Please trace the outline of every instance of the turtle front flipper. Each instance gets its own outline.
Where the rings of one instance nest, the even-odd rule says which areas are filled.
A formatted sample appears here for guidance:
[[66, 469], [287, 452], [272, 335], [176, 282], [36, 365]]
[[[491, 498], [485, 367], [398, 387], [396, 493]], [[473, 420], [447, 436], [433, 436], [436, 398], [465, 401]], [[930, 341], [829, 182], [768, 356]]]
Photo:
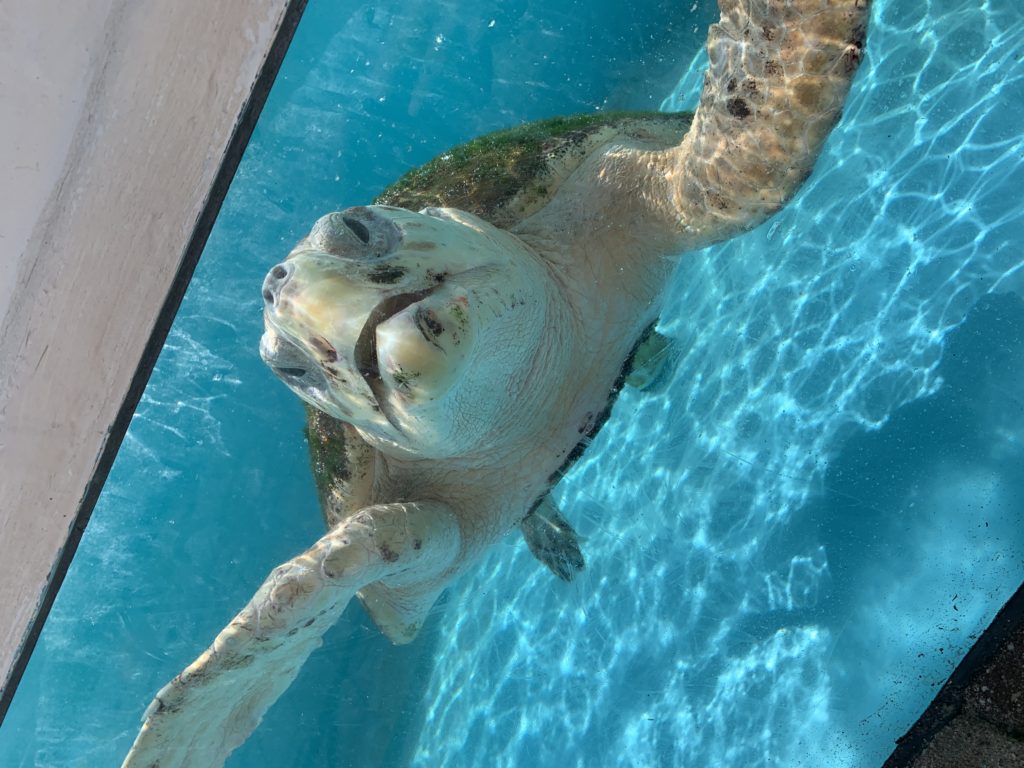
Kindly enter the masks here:
[[754, 227], [780, 209], [807, 178], [828, 135], [840, 116], [850, 82], [862, 56], [869, 14], [870, 0], [720, 0], [721, 20], [710, 28], [707, 44], [709, 63], [694, 121], [668, 167], [671, 209], [688, 247], [700, 247]]
[[519, 525], [531, 553], [554, 574], [564, 581], [571, 581], [577, 573], [584, 568], [585, 563], [576, 532], [555, 506], [549, 496], [545, 496], [541, 501]]
[[[664, 279], [661, 258], [695, 250], [752, 229], [778, 211], [808, 177], [829, 133], [839, 119], [849, 86], [863, 54], [871, 0], [719, 0], [721, 20], [710, 27], [707, 45], [709, 62], [697, 108], [688, 131], [678, 143], [667, 144], [664, 137], [641, 141], [621, 135], [592, 156], [562, 185], [552, 204], [513, 230], [529, 240], [543, 243], [551, 231], [563, 233], [573, 241], [572, 258], [589, 262], [591, 253], [625, 254], [631, 262], [654, 259], [659, 271], [646, 277], [648, 290]], [[622, 281], [621, 270], [613, 278]]]
[[320, 645], [322, 635], [338, 618], [357, 591], [377, 582], [402, 592], [406, 599], [405, 616], [425, 613], [442, 586], [443, 576], [455, 560], [461, 544], [457, 518], [446, 505], [433, 502], [383, 504], [365, 508], [338, 525], [306, 552], [274, 569], [246, 607], [217, 636], [210, 648], [160, 691], [145, 712], [143, 726], [121, 768], [217, 768], [249, 736], [273, 702], [286, 690], [311, 652]]

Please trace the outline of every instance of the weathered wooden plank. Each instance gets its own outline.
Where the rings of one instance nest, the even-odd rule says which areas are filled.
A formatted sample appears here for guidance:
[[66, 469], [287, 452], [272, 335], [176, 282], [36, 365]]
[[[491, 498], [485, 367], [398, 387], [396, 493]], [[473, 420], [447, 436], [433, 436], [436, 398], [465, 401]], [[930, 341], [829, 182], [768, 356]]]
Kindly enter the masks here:
[[[8, 130], [30, 148], [21, 165], [30, 169], [38, 163], [43, 177], [20, 196], [17, 175], [4, 168], [4, 207], [22, 201], [9, 238], [0, 239], [6, 283], [0, 284], [0, 369], [0, 681], [0, 715], [2, 719], [157, 355], [303, 7], [304, 0], [143, 1], [89, 0], [88, 11], [65, 12], [66, 3], [44, 1], [0, 13], [0, 46], [10, 34], [33, 44], [10, 47], [34, 58], [4, 77], [24, 78], [19, 88], [0, 90]], [[62, 108], [32, 103], [32, 79], [41, 72], [51, 91], [63, 94]], [[75, 120], [73, 130], [61, 129], [27, 140], [39, 119]], [[86, 86], [84, 99], [73, 90]]]

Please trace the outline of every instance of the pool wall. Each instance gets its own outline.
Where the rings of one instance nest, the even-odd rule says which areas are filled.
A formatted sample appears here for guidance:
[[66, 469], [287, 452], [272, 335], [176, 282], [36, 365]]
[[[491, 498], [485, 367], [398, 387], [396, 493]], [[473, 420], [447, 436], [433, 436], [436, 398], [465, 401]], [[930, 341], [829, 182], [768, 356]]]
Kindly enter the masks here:
[[275, 72], [303, 3], [269, 0], [224, 2], [134, 3], [92, 0], [71, 5], [47, 1], [6, 8], [0, 21], [0, 63], [4, 64], [2, 150], [0, 157], [4, 197], [0, 241], [5, 252], [0, 287], [0, 681], [0, 720], [5, 712], [165, 336], [272, 79], [260, 75]]

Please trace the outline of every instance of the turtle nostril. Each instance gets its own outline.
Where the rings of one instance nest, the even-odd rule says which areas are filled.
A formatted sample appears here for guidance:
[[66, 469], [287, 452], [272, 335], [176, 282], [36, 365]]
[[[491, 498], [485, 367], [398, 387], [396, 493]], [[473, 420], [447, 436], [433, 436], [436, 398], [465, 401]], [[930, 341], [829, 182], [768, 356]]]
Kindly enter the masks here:
[[344, 223], [364, 244], [368, 244], [370, 240], [370, 233], [365, 224], [349, 216], [343, 216], [342, 219]]
[[268, 273], [264, 281], [262, 289], [262, 295], [265, 301], [269, 305], [274, 305], [283, 285], [287, 282], [292, 273], [290, 265], [282, 264], [278, 264]]

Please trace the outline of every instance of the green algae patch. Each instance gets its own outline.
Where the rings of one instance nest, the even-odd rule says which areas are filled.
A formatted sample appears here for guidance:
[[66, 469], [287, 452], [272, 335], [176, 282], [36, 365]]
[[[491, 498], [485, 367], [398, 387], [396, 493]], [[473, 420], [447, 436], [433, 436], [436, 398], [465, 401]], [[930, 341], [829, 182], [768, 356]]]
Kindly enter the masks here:
[[311, 468], [325, 522], [329, 528], [346, 518], [367, 503], [362, 497], [372, 472], [372, 452], [352, 426], [306, 404], [305, 408], [307, 420], [304, 432], [309, 450]]
[[[593, 148], [589, 143], [593, 136], [605, 127], [619, 128], [641, 123], [678, 124], [680, 137], [689, 125], [691, 115], [650, 112], [608, 112], [551, 118], [488, 134], [449, 150], [422, 166], [412, 170], [382, 192], [375, 203], [415, 210], [433, 206], [458, 208], [475, 214], [500, 226], [514, 224], [519, 217], [514, 211], [504, 217], [499, 212], [521, 193], [529, 192], [533, 199], [543, 205], [556, 190], [558, 180], [551, 173], [552, 165], [561, 161], [575, 168]], [[555, 183], [545, 183], [550, 177]]]

